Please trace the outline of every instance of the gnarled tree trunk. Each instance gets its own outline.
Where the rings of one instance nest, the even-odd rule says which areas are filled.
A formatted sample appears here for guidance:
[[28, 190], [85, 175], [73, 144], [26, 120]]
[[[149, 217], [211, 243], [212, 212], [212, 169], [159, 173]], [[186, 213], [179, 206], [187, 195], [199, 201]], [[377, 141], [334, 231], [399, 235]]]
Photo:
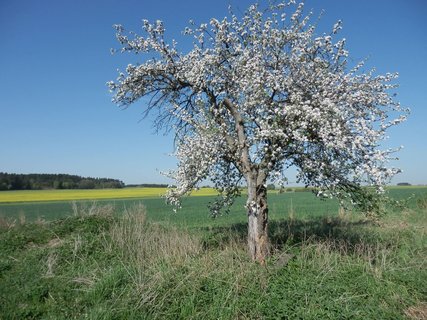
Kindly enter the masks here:
[[256, 175], [251, 175], [247, 177], [248, 191], [247, 207], [248, 217], [248, 243], [249, 253], [252, 259], [264, 265], [266, 259], [269, 254], [268, 227], [268, 215], [267, 194], [267, 190], [265, 185], [265, 181], [256, 181], [258, 180]]

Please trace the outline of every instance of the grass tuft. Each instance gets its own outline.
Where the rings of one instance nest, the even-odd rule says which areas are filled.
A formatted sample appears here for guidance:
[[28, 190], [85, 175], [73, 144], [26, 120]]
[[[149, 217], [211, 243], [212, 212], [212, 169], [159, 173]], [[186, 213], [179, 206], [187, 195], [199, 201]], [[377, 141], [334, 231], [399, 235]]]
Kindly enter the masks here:
[[177, 264], [181, 264], [191, 257], [200, 253], [202, 249], [199, 239], [185, 231], [172, 226], [165, 226], [158, 223], [148, 222], [146, 218], [146, 209], [142, 204], [138, 204], [129, 209], [125, 209], [121, 219], [114, 223], [111, 228], [111, 238], [116, 247], [115, 249], [121, 254], [123, 259], [143, 268], [152, 265], [156, 265], [160, 263]]

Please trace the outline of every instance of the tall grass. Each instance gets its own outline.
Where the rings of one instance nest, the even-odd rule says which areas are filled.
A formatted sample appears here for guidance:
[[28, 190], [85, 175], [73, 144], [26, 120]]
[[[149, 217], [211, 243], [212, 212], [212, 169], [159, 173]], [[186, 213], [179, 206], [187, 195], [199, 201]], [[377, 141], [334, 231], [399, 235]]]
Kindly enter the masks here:
[[[413, 297], [401, 283], [419, 272], [421, 282], [426, 283], [425, 262], [425, 244], [417, 243], [424, 236], [407, 224], [396, 231], [394, 224], [378, 226], [367, 221], [354, 219], [350, 213], [340, 210], [336, 217], [307, 220], [303, 221], [296, 219], [294, 209], [290, 206], [290, 217], [272, 225], [273, 233], [280, 229], [281, 238], [275, 237], [274, 254], [265, 268], [253, 264], [246, 256], [245, 228], [240, 226], [210, 228], [202, 233], [147, 221], [144, 207], [139, 206], [127, 211], [123, 219], [112, 227], [112, 239], [129, 267], [128, 271], [134, 280], [133, 284], [141, 298], [137, 307], [156, 319], [192, 318], [223, 319], [267, 319], [280, 317], [309, 319], [349, 317], [354, 318], [398, 318], [419, 304], [423, 294]], [[299, 300], [303, 294], [305, 301]], [[408, 308], [402, 311], [402, 305]]]
[[141, 204], [137, 204], [129, 208], [125, 208], [121, 218], [113, 224], [110, 231], [112, 240], [116, 245], [123, 259], [143, 268], [161, 263], [179, 264], [192, 257], [200, 253], [202, 249], [199, 239], [185, 231], [173, 226], [167, 226], [147, 221], [146, 216], [146, 208]]
[[[245, 254], [244, 245], [230, 237], [220, 248], [207, 250], [205, 242], [201, 235], [175, 226], [146, 221], [145, 206], [139, 205], [126, 210], [121, 219], [114, 223], [110, 230], [114, 250], [121, 253], [121, 258], [133, 280], [133, 286], [140, 298], [138, 308], [152, 319], [199, 319], [205, 317], [218, 319], [223, 318], [233, 319], [238, 317], [239, 309], [234, 307], [232, 301], [239, 292], [249, 285], [247, 275], [253, 273], [249, 270], [259, 270], [258, 266], [252, 265]], [[206, 295], [202, 300], [197, 298], [201, 295]], [[222, 306], [226, 306], [228, 310], [224, 310]]]
[[73, 201], [71, 204], [72, 211], [74, 216], [77, 217], [100, 216], [110, 217], [114, 214], [115, 210], [115, 206], [111, 203], [99, 204], [95, 201], [78, 203], [80, 202]]

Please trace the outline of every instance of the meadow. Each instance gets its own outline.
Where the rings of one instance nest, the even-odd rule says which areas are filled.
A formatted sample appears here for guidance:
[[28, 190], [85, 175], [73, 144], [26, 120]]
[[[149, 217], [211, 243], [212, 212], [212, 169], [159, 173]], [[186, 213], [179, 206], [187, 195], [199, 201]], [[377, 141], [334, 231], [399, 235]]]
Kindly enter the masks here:
[[269, 197], [272, 255], [266, 266], [259, 266], [250, 261], [246, 253], [246, 218], [243, 206], [245, 198], [238, 198], [229, 215], [210, 218], [206, 205], [215, 198], [211, 195], [185, 198], [182, 211], [175, 213], [157, 196], [89, 200], [61, 201], [7, 202], [0, 205], [0, 319], [309, 319], [427, 319], [427, 188], [390, 188], [389, 193], [392, 198], [402, 201], [402, 207], [390, 207], [386, 216], [377, 221], [368, 220], [358, 213], [344, 211], [334, 200], [320, 201], [309, 192], [272, 193]]

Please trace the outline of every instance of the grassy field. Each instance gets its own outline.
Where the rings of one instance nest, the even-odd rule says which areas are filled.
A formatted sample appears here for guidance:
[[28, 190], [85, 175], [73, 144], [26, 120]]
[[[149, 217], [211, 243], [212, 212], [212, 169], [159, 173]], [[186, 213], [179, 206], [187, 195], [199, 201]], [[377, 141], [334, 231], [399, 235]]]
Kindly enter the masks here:
[[[230, 214], [219, 218], [215, 220], [209, 218], [208, 204], [216, 198], [213, 196], [195, 197], [191, 196], [183, 199], [183, 209], [174, 214], [171, 207], [165, 203], [164, 199], [156, 198], [109, 199], [102, 199], [94, 201], [73, 201], [36, 202], [20, 203], [22, 202], [0, 204], [0, 217], [8, 219], [24, 219], [29, 222], [40, 220], [52, 220], [75, 215], [75, 205], [86, 207], [90, 207], [95, 203], [102, 205], [113, 204], [119, 213], [125, 208], [130, 207], [141, 202], [146, 206], [148, 218], [158, 221], [181, 225], [196, 226], [207, 226], [220, 223], [225, 224], [237, 222], [245, 222], [246, 216], [244, 212], [245, 197], [237, 199], [235, 204], [232, 208]], [[282, 218], [286, 217], [290, 209], [297, 210], [300, 216], [318, 216], [338, 212], [338, 205], [336, 201], [320, 201], [313, 196], [310, 192], [299, 192], [297, 193], [273, 194], [269, 196], [270, 215], [275, 218]]]
[[[209, 225], [213, 223], [223, 223], [246, 222], [243, 207], [245, 201], [244, 197], [236, 200], [236, 204], [231, 208], [231, 214], [220, 218], [214, 221], [210, 219], [207, 206], [214, 198], [215, 190], [208, 188], [202, 188], [183, 200], [183, 210], [177, 214], [172, 214], [172, 208], [158, 196], [165, 193], [165, 189], [159, 188], [128, 188], [125, 189], [87, 190], [56, 190], [0, 192], [0, 217], [8, 219], [24, 219], [29, 222], [40, 220], [51, 220], [66, 217], [74, 214], [73, 203], [86, 206], [90, 206], [95, 202], [101, 205], [113, 204], [118, 211], [141, 202], [147, 207], [149, 218], [158, 221], [166, 221], [174, 224], [199, 225]], [[320, 201], [310, 192], [289, 192], [280, 194], [275, 191], [269, 193], [268, 202], [269, 200], [270, 216], [276, 219], [286, 218], [290, 210], [297, 212], [297, 216], [301, 218], [309, 216], [323, 216], [338, 213], [338, 203], [333, 200]], [[400, 200], [407, 199], [411, 197], [418, 198], [427, 194], [427, 187], [393, 187], [388, 190], [391, 197]], [[408, 204], [414, 207], [416, 199]], [[42, 201], [47, 198], [54, 199], [49, 201]], [[32, 200], [23, 201], [26, 197]], [[67, 200], [62, 199], [68, 194]], [[109, 194], [109, 198], [104, 198]], [[57, 198], [52, 197], [57, 194]]]
[[8, 203], [0, 205], [0, 280], [0, 319], [277, 319], [427, 319], [427, 188], [398, 188], [389, 190], [392, 197], [400, 200], [410, 198], [405, 208], [390, 208], [388, 216], [374, 223], [359, 215], [341, 210], [335, 201], [319, 201], [310, 193], [301, 192], [269, 195], [271, 217], [270, 232], [273, 254], [266, 266], [259, 266], [249, 260], [246, 253], [246, 221], [243, 198], [237, 200], [229, 215], [210, 219], [206, 207], [212, 196], [186, 198], [181, 212], [171, 215], [171, 208], [158, 198], [125, 199], [67, 202]]

